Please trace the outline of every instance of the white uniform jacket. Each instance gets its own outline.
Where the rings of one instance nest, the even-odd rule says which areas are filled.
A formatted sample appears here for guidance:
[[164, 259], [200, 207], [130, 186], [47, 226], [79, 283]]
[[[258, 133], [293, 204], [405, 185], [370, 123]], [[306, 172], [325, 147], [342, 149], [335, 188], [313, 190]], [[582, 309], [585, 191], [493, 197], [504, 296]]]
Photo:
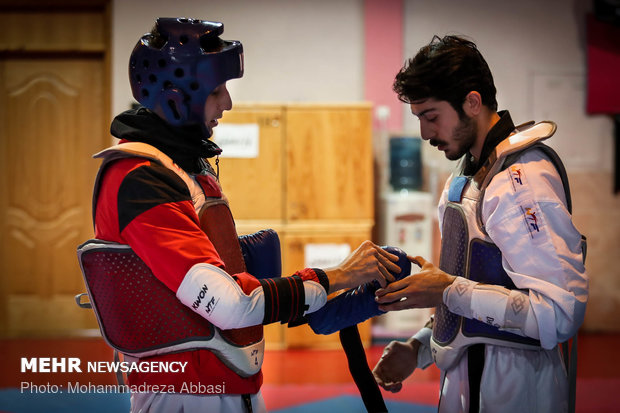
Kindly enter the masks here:
[[[503, 287], [478, 284], [461, 277], [445, 290], [443, 300], [450, 311], [461, 316], [481, 320], [491, 320], [502, 329], [539, 340], [542, 350], [517, 349], [499, 345], [487, 344], [485, 348], [485, 363], [481, 381], [480, 412], [562, 412], [568, 409], [568, 388], [567, 375], [557, 345], [574, 336], [584, 319], [588, 290], [588, 282], [583, 261], [581, 234], [572, 223], [561, 178], [553, 163], [541, 149], [532, 149], [522, 153], [511, 166], [492, 177], [481, 201], [480, 218], [489, 237], [502, 253], [502, 265], [518, 290], [509, 290]], [[468, 412], [469, 406], [468, 357], [460, 357], [456, 364], [442, 372], [440, 412]], [[517, 325], [506, 319], [507, 305], [514, 302], [511, 293], [522, 294], [529, 309], [521, 324]], [[423, 345], [420, 349], [418, 366], [422, 368], [430, 364], [430, 329], [425, 329], [416, 335]], [[443, 222], [443, 216], [448, 200], [449, 181], [442, 194], [438, 208], [439, 222]], [[463, 289], [468, 289], [470, 294], [462, 294]], [[466, 219], [476, 220], [475, 215]]]

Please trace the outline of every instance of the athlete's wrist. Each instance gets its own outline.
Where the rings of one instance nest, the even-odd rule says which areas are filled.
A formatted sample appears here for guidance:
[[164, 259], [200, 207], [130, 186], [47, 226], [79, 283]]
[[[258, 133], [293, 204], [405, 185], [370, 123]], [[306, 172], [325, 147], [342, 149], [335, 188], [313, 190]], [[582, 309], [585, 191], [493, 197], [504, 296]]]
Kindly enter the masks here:
[[406, 343], [411, 349], [416, 355], [422, 343], [420, 341], [413, 337], [410, 337], [406, 342]]
[[335, 268], [331, 268], [323, 270], [329, 282], [329, 291], [327, 291], [327, 295], [332, 293], [348, 287], [345, 283], [344, 271], [337, 267], [333, 267]]

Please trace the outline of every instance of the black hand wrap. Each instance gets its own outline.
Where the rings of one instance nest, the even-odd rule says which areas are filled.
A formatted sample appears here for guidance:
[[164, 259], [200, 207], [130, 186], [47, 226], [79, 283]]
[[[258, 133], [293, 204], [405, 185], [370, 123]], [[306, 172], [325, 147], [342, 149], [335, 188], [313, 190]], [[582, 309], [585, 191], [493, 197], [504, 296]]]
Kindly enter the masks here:
[[303, 282], [300, 276], [295, 275], [289, 277], [260, 279], [259, 281], [263, 289], [265, 298], [265, 312], [263, 324], [267, 324], [279, 321], [283, 323], [287, 323], [302, 316], [306, 309], [305, 300], [305, 294]]

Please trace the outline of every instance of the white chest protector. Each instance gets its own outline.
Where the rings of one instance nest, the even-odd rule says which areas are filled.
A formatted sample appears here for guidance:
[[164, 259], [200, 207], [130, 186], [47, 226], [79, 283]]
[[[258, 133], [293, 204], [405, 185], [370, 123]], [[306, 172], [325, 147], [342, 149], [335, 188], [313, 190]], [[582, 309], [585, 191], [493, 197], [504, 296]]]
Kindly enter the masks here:
[[[570, 195], [566, 173], [560, 160], [553, 150], [541, 142], [554, 134], [556, 128], [553, 122], [542, 122], [535, 125], [528, 124], [518, 128], [516, 132], [500, 143], [480, 171], [474, 177], [452, 176], [449, 181], [448, 199], [442, 221], [442, 242], [439, 268], [452, 275], [459, 276], [481, 283], [503, 286], [508, 289], [517, 289], [502, 266], [502, 253], [489, 237], [485, 230], [481, 217], [481, 205], [487, 187], [494, 176], [514, 162], [521, 153], [534, 147], [542, 149], [552, 160], [562, 179], [570, 212]], [[431, 348], [434, 360], [440, 369], [447, 370], [457, 361], [468, 346], [479, 343], [485, 343], [518, 348], [536, 350], [541, 348], [538, 340], [501, 330], [497, 327], [477, 320], [463, 317], [449, 311], [447, 305], [443, 304], [436, 309]]]
[[[92, 307], [96, 315], [103, 336], [109, 345], [120, 352], [135, 357], [143, 357], [195, 349], [208, 349], [218, 356], [221, 361], [243, 378], [257, 373], [262, 365], [264, 350], [263, 329], [261, 325], [231, 330], [220, 330], [179, 301], [174, 292], [157, 279], [143, 261], [126, 245], [93, 239], [78, 247], [78, 257]], [[157, 161], [176, 173], [187, 185], [200, 220], [201, 228], [212, 242], [226, 266], [228, 272], [232, 274], [245, 271], [245, 264], [227, 201], [221, 195], [217, 182], [211, 176], [209, 184], [217, 186], [216, 196], [173, 163], [169, 157], [150, 145], [132, 142], [118, 145], [94, 155], [104, 159], [95, 186], [93, 206], [93, 217], [100, 180], [107, 164], [115, 160], [128, 157], [140, 157]]]

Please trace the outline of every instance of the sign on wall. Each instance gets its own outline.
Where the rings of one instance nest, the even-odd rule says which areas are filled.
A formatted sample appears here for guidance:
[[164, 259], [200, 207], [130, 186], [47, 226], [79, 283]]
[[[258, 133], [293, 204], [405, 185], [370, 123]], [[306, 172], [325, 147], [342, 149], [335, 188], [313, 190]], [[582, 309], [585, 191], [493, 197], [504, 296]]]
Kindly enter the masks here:
[[259, 124], [219, 124], [214, 130], [213, 140], [222, 150], [221, 158], [257, 158], [259, 154]]
[[326, 268], [335, 266], [339, 264], [350, 254], [351, 250], [349, 244], [306, 244], [304, 250], [305, 262], [304, 266], [307, 268]]

